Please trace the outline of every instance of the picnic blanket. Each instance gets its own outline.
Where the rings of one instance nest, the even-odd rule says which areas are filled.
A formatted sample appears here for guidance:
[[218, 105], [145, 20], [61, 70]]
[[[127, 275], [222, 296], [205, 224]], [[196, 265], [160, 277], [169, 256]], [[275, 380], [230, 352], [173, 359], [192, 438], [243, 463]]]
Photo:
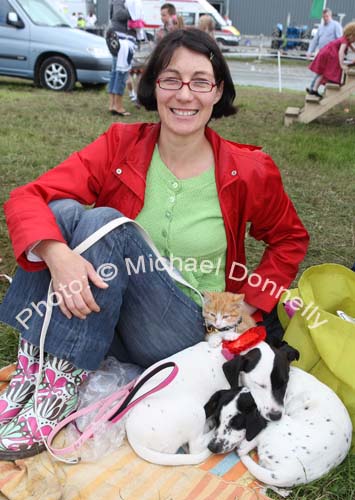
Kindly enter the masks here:
[[[171, 500], [271, 500], [262, 493], [261, 487], [248, 472], [234, 452], [224, 455], [213, 455], [205, 462], [197, 466], [188, 466], [168, 467], [151, 464], [139, 458], [125, 440], [116, 451], [103, 456], [100, 460], [93, 462], [82, 462], [76, 465], [69, 465], [56, 461], [46, 451], [37, 456], [13, 462], [0, 462], [0, 500]], [[0, 370], [0, 390], [4, 389], [13, 371], [14, 365]], [[66, 445], [67, 436], [65, 428], [56, 439], [55, 446], [62, 447]]]

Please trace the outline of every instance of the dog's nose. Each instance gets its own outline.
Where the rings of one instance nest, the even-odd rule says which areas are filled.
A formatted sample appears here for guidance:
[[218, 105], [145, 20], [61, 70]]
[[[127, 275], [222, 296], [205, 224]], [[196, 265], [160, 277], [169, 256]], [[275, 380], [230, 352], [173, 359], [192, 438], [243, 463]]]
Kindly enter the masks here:
[[270, 411], [268, 414], [268, 418], [272, 421], [276, 421], [281, 419], [282, 415], [282, 412], [278, 411]]
[[216, 454], [220, 453], [222, 448], [221, 443], [215, 440], [213, 440], [208, 444], [208, 448], [212, 453], [216, 453]]

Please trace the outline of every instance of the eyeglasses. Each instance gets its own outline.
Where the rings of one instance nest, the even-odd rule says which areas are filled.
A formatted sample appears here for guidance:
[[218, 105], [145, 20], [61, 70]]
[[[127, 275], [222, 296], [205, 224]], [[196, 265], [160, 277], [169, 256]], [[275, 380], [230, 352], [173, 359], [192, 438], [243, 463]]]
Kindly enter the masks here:
[[161, 89], [166, 90], [180, 90], [186, 84], [190, 90], [194, 92], [204, 93], [208, 93], [212, 91], [217, 85], [216, 83], [212, 83], [206, 80], [192, 80], [188, 82], [183, 82], [182, 80], [173, 78], [165, 78], [159, 79], [156, 82]]

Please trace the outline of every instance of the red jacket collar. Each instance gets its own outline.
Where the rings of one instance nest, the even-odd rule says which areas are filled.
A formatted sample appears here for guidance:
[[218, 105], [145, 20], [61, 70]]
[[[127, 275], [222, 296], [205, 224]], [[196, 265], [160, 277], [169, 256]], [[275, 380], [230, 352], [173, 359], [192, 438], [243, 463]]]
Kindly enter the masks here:
[[[135, 183], [137, 190], [136, 194], [144, 200], [145, 181], [155, 146], [158, 141], [161, 124], [160, 123], [142, 123], [129, 125], [123, 124], [118, 124], [120, 141], [117, 153], [117, 157], [121, 158], [121, 162], [125, 163], [135, 177]], [[206, 136], [212, 147], [215, 161], [216, 182], [218, 191], [238, 178], [238, 156], [248, 151], [260, 150], [261, 148], [257, 146], [245, 144], [241, 144], [223, 139], [211, 128], [206, 127], [205, 132]], [[142, 181], [137, 186], [137, 175]], [[223, 149], [221, 146], [223, 140]]]

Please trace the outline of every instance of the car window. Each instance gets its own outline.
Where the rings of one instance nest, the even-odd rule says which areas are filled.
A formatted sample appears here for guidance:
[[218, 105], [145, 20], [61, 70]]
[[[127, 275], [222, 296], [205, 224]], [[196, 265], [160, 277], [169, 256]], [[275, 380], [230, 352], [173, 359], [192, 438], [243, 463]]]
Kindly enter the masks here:
[[14, 11], [14, 10], [7, 0], [0, 0], [0, 26], [4, 26], [5, 25], [9, 26], [6, 21], [7, 21], [7, 15], [9, 11]]
[[195, 13], [189, 12], [179, 12], [179, 15], [181, 15], [184, 21], [184, 24], [187, 26], [194, 26], [196, 17]]
[[23, 9], [34, 23], [38, 25], [56, 27], [61, 26], [65, 26], [70, 27], [65, 17], [55, 10], [48, 3], [43, 0], [17, 0]]

